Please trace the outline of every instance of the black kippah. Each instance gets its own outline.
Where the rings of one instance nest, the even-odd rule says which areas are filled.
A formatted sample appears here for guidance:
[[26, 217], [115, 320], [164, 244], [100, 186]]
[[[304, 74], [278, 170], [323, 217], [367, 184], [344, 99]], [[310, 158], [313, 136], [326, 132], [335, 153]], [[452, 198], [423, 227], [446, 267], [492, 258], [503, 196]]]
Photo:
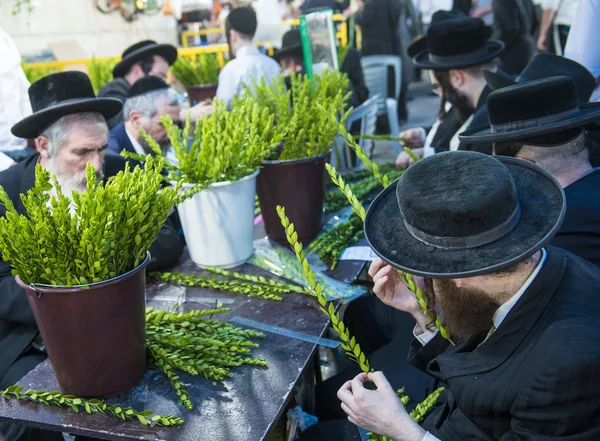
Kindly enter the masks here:
[[255, 11], [249, 6], [245, 6], [243, 7], [239, 7], [232, 10], [227, 17], [227, 19], [230, 28], [244, 35], [253, 37], [256, 32], [257, 26], [257, 17]]
[[127, 98], [131, 98], [137, 96], [153, 91], [163, 89], [167, 89], [170, 87], [165, 81], [158, 77], [152, 76], [147, 76], [140, 79], [134, 83], [128, 91]]

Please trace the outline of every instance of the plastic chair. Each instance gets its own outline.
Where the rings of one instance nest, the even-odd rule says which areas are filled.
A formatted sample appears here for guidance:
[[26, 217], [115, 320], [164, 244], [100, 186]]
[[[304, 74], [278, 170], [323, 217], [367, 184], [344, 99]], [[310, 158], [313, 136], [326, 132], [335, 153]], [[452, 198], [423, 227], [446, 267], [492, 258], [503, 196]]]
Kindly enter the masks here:
[[[402, 60], [400, 56], [386, 55], [374, 55], [362, 57], [361, 62], [366, 86], [368, 87], [370, 97], [374, 97], [378, 95], [377, 102], [377, 116], [384, 115], [388, 116], [390, 131], [390, 136], [399, 137], [398, 106], [397, 96], [399, 96], [401, 84], [402, 66]], [[394, 69], [395, 81], [394, 97], [388, 97], [388, 73], [390, 65]], [[401, 147], [399, 142], [393, 142], [392, 146], [397, 156], [401, 151]]]
[[[351, 112], [346, 121], [345, 126], [346, 131], [350, 133], [351, 128], [355, 122], [360, 121], [360, 135], [375, 135], [377, 116], [377, 97], [372, 97], [356, 108]], [[347, 144], [346, 140], [338, 136], [334, 145], [334, 153], [332, 159], [332, 165], [338, 168], [347, 169], [353, 168], [351, 149]], [[372, 156], [374, 142], [370, 139], [360, 138], [358, 142], [364, 152], [370, 157]]]

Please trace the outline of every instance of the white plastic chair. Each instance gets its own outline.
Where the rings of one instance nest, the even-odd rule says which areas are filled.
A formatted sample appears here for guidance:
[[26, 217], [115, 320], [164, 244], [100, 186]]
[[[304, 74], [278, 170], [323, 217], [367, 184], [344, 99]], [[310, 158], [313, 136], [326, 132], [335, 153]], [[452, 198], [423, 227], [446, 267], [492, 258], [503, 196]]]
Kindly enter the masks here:
[[[374, 97], [378, 95], [377, 102], [377, 116], [386, 114], [388, 117], [390, 132], [390, 136], [399, 137], [398, 106], [397, 96], [399, 96], [402, 76], [402, 60], [400, 56], [386, 55], [374, 55], [362, 57], [361, 62], [366, 86], [368, 87], [370, 97]], [[394, 68], [395, 82], [394, 97], [388, 97], [388, 71], [390, 66]], [[401, 151], [401, 147], [399, 142], [393, 142], [392, 146], [397, 156]]]
[[[352, 110], [346, 121], [345, 126], [346, 131], [350, 133], [351, 127], [355, 122], [360, 121], [360, 135], [375, 135], [377, 116], [377, 97], [372, 97], [359, 106]], [[332, 165], [338, 168], [347, 169], [353, 168], [351, 151], [345, 139], [340, 136], [338, 136], [334, 145], [335, 150], [332, 159]], [[374, 141], [369, 139], [360, 138], [358, 142], [362, 149], [370, 158], [372, 156]]]

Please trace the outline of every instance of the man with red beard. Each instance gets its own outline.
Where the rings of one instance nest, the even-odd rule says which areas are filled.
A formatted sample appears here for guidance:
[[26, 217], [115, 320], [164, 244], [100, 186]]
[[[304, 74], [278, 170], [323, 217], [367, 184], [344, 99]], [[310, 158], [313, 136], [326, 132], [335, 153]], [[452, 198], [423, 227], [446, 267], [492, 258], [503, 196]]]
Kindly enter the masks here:
[[[412, 315], [416, 323], [409, 359], [413, 365], [445, 384], [447, 393], [438, 407], [419, 425], [411, 418], [382, 372], [360, 374], [340, 388], [338, 396], [350, 423], [397, 441], [467, 440], [484, 441], [549, 440], [590, 441], [600, 439], [600, 340], [600, 298], [597, 294], [600, 278], [598, 267], [570, 253], [548, 245], [564, 219], [565, 195], [559, 183], [550, 173], [527, 161], [466, 152], [445, 152], [425, 159], [410, 167], [399, 180], [384, 190], [370, 206], [365, 223], [365, 234], [373, 250], [381, 257], [371, 265], [375, 294], [387, 305]], [[357, 439], [345, 428], [326, 423], [330, 432], [308, 429], [303, 440]], [[428, 311], [424, 312], [397, 272], [412, 273], [427, 297]], [[436, 313], [451, 337], [446, 341], [435, 326]]]
[[[107, 120], [121, 111], [122, 103], [114, 98], [96, 98], [88, 76], [80, 72], [65, 72], [47, 76], [32, 84], [28, 91], [34, 113], [12, 127], [12, 134], [18, 137], [34, 139], [38, 153], [0, 174], [0, 183], [21, 215], [27, 215], [19, 196], [35, 186], [35, 166], [39, 163], [45, 168], [55, 174], [64, 194], [86, 191], [86, 166], [89, 161], [94, 166], [98, 178], [113, 176], [125, 168], [125, 162], [120, 156], [105, 154], [108, 137]], [[0, 390], [12, 385], [41, 362], [45, 360], [47, 356], [23, 288], [19, 287], [11, 273], [11, 264], [0, 257]], [[147, 269], [156, 269], [175, 264], [183, 251], [183, 244], [169, 219], [150, 248], [152, 259]], [[0, 434], [5, 441], [28, 440], [58, 441], [63, 439], [61, 434], [25, 428], [19, 426], [0, 423]], [[5, 213], [4, 207], [0, 207], [0, 217]]]

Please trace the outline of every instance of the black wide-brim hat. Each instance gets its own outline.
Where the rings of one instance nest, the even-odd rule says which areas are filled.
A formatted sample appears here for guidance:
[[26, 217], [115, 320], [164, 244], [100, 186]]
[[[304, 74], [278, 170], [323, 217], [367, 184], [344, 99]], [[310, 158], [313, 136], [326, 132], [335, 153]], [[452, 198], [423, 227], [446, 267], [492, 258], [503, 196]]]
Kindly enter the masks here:
[[89, 78], [85, 73], [73, 71], [52, 74], [42, 78], [31, 85], [28, 91], [33, 113], [15, 124], [11, 129], [11, 133], [15, 136], [21, 138], [33, 139], [41, 135], [44, 130], [64, 116], [85, 112], [98, 112], [107, 120], [118, 114], [122, 109], [122, 103], [116, 98], [97, 98], [94, 92]]
[[[460, 69], [480, 65], [497, 58], [504, 50], [504, 43], [496, 40], [490, 40], [490, 30], [481, 19], [466, 17], [445, 19], [432, 23], [423, 42], [417, 41], [415, 45], [428, 46], [413, 57], [413, 62], [416, 67], [432, 70], [443, 70]], [[411, 53], [415, 52], [416, 47], [412, 47]]]
[[[526, 259], [550, 242], [562, 223], [566, 206], [564, 191], [556, 179], [549, 173], [537, 165], [517, 158], [497, 157], [469, 151], [441, 153], [422, 160], [412, 166], [398, 179], [377, 196], [369, 208], [365, 221], [365, 235], [373, 251], [387, 263], [400, 270], [413, 275], [441, 279], [472, 277], [496, 272]], [[457, 230], [462, 232], [458, 242], [461, 248], [443, 247], [457, 244]], [[498, 221], [499, 213], [510, 213], [507, 222], [501, 216]], [[444, 236], [429, 237], [435, 229]], [[497, 223], [488, 225], [489, 220]]]
[[303, 55], [301, 36], [299, 29], [293, 28], [288, 31], [283, 35], [282, 40], [282, 45], [280, 50], [276, 51], [272, 57], [278, 62], [283, 58], [289, 56], [298, 55], [302, 57]]
[[489, 125], [476, 127], [459, 134], [459, 141], [469, 143], [492, 143], [525, 140], [548, 134], [563, 132], [590, 124], [600, 119], [600, 103], [587, 103], [580, 106], [576, 85], [570, 77], [561, 76], [548, 78], [505, 87], [491, 93], [487, 98]]
[[147, 57], [155, 55], [160, 56], [166, 60], [169, 65], [171, 65], [176, 61], [178, 54], [176, 47], [168, 44], [159, 44], [151, 40], [145, 40], [137, 43], [126, 49], [122, 56], [122, 60], [113, 67], [113, 77], [115, 78], [124, 77], [132, 66], [141, 61]]

